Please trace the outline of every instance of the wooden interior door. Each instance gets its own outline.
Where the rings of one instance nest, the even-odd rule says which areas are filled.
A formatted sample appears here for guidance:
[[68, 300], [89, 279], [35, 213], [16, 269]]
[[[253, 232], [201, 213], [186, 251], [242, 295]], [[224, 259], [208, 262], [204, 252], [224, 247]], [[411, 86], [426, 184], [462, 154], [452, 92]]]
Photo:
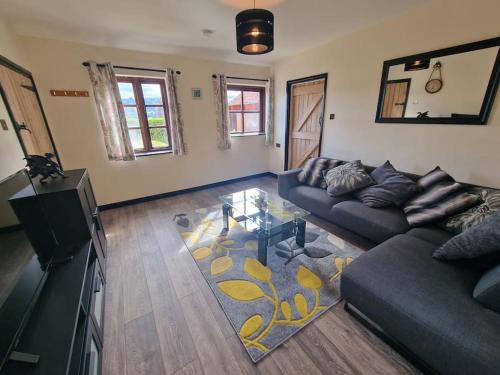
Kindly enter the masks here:
[[38, 98], [33, 82], [30, 78], [1, 64], [0, 67], [0, 85], [1, 85], [14, 118], [16, 130], [19, 134], [25, 152], [29, 155], [33, 154], [42, 155], [46, 153], [51, 153], [57, 156]]
[[401, 80], [387, 81], [385, 85], [384, 100], [382, 112], [382, 118], [403, 118], [405, 114], [409, 91], [411, 79], [403, 79]]
[[325, 78], [311, 81], [294, 84], [292, 84], [289, 94], [290, 105], [289, 110], [288, 149], [288, 169], [301, 168], [309, 158], [319, 156], [324, 111], [325, 93]]

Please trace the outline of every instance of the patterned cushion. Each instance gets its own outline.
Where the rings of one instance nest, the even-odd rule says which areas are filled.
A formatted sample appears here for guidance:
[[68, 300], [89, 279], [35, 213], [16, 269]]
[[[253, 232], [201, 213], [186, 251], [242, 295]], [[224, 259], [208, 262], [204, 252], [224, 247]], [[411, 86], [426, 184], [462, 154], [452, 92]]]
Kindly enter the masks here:
[[327, 186], [327, 193], [331, 196], [339, 196], [356, 191], [367, 186], [374, 184], [375, 182], [365, 170], [360, 160], [345, 163], [327, 171], [323, 171]]
[[466, 192], [463, 186], [455, 181], [452, 177], [438, 167], [435, 168], [417, 181], [417, 186], [421, 189], [420, 193], [406, 203], [403, 208], [410, 226], [420, 226], [438, 221], [456, 214], [465, 210], [477, 204], [480, 200], [479, 196]]
[[304, 167], [297, 177], [300, 183], [310, 186], [316, 187], [320, 187], [326, 190], [326, 183], [323, 176], [323, 172], [333, 168], [341, 164], [341, 161], [333, 159], [322, 157], [309, 159]]
[[444, 229], [457, 234], [480, 223], [488, 217], [500, 209], [500, 190], [491, 190], [483, 189], [480, 193], [483, 203], [473, 207], [466, 211], [450, 218], [443, 223]]
[[366, 205], [375, 208], [393, 205], [400, 206], [412, 196], [418, 192], [418, 186], [414, 181], [395, 170], [395, 169], [389, 161], [385, 161], [387, 162], [372, 171], [371, 177], [376, 181], [377, 185], [369, 186], [357, 192], [355, 196]]

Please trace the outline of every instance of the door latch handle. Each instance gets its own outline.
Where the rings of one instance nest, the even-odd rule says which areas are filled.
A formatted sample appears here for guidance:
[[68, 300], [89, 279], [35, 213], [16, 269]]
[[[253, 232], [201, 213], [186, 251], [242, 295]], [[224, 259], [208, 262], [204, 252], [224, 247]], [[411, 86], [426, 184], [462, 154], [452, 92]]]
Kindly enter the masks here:
[[16, 124], [17, 131], [19, 131], [23, 130], [28, 131], [31, 135], [32, 133], [32, 132], [27, 126], [25, 123], [20, 123], [22, 124]]

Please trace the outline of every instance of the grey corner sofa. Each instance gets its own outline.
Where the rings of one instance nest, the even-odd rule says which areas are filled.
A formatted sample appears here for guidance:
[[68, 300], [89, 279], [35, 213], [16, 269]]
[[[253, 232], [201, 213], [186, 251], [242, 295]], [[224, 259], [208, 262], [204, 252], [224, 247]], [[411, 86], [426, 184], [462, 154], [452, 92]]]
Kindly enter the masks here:
[[[462, 265], [453, 264], [433, 259], [431, 254], [454, 235], [436, 226], [410, 228], [402, 210], [396, 207], [370, 208], [351, 196], [334, 198], [329, 196], [324, 189], [301, 185], [297, 178], [300, 168], [278, 174], [278, 189], [279, 195], [338, 227], [348, 232], [365, 239], [374, 246], [344, 269], [341, 279], [341, 294], [347, 303], [346, 308], [426, 373], [457, 374], [500, 374], [500, 314], [486, 308], [473, 298], [473, 290], [483, 271]], [[403, 173], [414, 179], [419, 176]]]

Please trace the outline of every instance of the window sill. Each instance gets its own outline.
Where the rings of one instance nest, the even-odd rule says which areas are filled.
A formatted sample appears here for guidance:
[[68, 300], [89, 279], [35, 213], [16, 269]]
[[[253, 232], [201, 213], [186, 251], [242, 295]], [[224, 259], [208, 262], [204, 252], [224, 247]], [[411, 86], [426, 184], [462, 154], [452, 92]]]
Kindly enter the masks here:
[[237, 133], [231, 134], [231, 137], [242, 137], [257, 136], [261, 136], [266, 134], [264, 133], [259, 132], [256, 132], [252, 133]]
[[159, 155], [168, 154], [172, 154], [172, 150], [163, 150], [161, 151], [156, 151], [140, 153], [135, 153], [136, 158], [137, 157], [141, 157]]

